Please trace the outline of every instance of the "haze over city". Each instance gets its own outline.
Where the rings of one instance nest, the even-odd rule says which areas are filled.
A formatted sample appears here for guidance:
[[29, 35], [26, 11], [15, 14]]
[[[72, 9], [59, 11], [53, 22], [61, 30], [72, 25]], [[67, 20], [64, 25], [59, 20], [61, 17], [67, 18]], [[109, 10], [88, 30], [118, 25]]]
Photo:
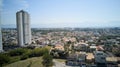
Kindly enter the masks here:
[[120, 0], [34, 0], [36, 1], [30, 0], [2, 0], [1, 7], [2, 5], [2, 12], [1, 10], [2, 18], [1, 16], [2, 22], [2, 27], [16, 27], [16, 12], [22, 9], [27, 11], [30, 15], [31, 19], [31, 27], [48, 28], [54, 27], [52, 28], [61, 27], [59, 28], [64, 27], [120, 27], [120, 4]]
[[120, 7], [120, 0], [0, 0], [0, 67], [120, 67]]

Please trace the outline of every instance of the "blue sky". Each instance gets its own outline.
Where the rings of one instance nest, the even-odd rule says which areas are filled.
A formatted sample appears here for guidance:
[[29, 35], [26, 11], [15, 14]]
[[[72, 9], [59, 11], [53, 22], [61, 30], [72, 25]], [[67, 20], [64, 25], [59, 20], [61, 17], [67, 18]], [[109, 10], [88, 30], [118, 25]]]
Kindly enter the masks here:
[[16, 12], [22, 9], [26, 11], [30, 14], [31, 20], [30, 18], [31, 23], [31, 27], [120, 27], [120, 0], [3, 0], [2, 5], [2, 25], [15, 25], [16, 23]]

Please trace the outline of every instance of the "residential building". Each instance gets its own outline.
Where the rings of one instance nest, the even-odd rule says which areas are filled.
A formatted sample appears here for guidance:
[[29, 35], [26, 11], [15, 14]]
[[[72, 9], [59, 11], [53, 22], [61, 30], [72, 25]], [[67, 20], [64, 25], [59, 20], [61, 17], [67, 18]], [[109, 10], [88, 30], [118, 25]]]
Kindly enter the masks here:
[[3, 50], [2, 39], [1, 28], [1, 22], [0, 25], [0, 52], [4, 51]]
[[97, 67], [106, 67], [106, 56], [104, 52], [102, 51], [95, 51], [94, 53], [95, 61], [96, 65], [97, 63]]
[[117, 65], [117, 58], [115, 57], [106, 57], [107, 67], [117, 67], [118, 63]]
[[85, 66], [86, 66], [85, 60], [86, 58], [86, 54], [78, 54], [74, 53], [76, 54], [70, 54], [67, 59], [66, 64], [72, 66], [82, 66], [80, 67]]
[[94, 57], [93, 53], [87, 53], [86, 60], [89, 64], [90, 63], [94, 62]]
[[[1, 14], [0, 15], [0, 52], [3, 51], [2, 39], [1, 27]], [[1, 7], [1, 6], [0, 5], [0, 7]], [[1, 10], [0, 12], [1, 13]]]
[[63, 46], [58, 44], [57, 46], [56, 44], [54, 48], [58, 50], [64, 51], [64, 47]]
[[18, 45], [21, 46], [25, 46], [26, 44], [30, 44], [31, 42], [31, 31], [29, 18], [29, 14], [25, 11], [21, 10], [22, 11], [18, 11], [16, 14], [17, 27], [17, 31], [18, 35], [17, 33], [18, 39]]

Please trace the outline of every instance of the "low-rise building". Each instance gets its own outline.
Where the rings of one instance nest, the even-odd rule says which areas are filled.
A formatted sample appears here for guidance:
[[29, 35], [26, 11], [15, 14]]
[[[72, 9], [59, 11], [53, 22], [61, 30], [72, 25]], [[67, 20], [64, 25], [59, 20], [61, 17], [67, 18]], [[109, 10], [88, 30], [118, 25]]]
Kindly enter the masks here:
[[107, 67], [117, 67], [118, 63], [117, 65], [117, 58], [115, 57], [106, 57]]
[[84, 66], [82, 65], [86, 66], [85, 60], [86, 58], [86, 54], [70, 54], [68, 58], [67, 59], [66, 63], [67, 65], [76, 66]]
[[97, 67], [106, 67], [107, 63], [106, 65], [106, 56], [104, 52], [102, 51], [95, 51], [94, 53], [95, 61], [96, 65], [97, 63]]
[[86, 60], [89, 64], [90, 63], [94, 62], [94, 57], [93, 53], [87, 53], [86, 56], [87, 54], [86, 59]]
[[96, 51], [96, 48], [98, 47], [94, 46], [90, 46], [90, 52]]
[[59, 45], [55, 45], [54, 49], [60, 50], [64, 51], [64, 46], [57, 44]]

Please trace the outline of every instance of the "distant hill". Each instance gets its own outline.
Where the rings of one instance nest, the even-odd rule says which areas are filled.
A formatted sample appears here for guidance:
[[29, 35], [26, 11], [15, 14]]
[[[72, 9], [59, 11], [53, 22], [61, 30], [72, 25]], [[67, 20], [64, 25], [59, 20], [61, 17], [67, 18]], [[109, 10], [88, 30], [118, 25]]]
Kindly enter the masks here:
[[[31, 24], [31, 28], [79, 28], [77, 29], [82, 28], [111, 28], [120, 29], [120, 27], [116, 26], [117, 27], [58, 27], [60, 26], [57, 27], [53, 26], [43, 25]], [[5, 24], [7, 25], [4, 24], [0, 26], [3, 28], [16, 28], [16, 25], [14, 24]]]
[[16, 28], [16, 25], [14, 24], [9, 24], [5, 25], [1, 25], [2, 28]]

